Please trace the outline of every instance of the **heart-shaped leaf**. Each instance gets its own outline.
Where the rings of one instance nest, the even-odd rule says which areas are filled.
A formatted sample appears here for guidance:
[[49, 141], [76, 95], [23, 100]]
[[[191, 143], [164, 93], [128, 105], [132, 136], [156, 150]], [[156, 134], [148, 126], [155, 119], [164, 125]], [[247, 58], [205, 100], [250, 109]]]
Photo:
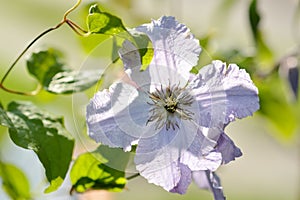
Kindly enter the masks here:
[[126, 32], [126, 28], [123, 24], [121, 19], [109, 13], [100, 11], [99, 7], [95, 4], [90, 7], [89, 14], [87, 17], [87, 24], [89, 32], [92, 33], [102, 34], [113, 35], [123, 32]]
[[10, 136], [14, 143], [20, 147], [34, 151], [45, 168], [47, 178], [51, 185], [45, 190], [45, 193], [55, 191], [62, 184], [67, 172], [71, 161], [74, 144], [74, 140], [69, 133], [64, 127], [63, 122], [63, 118], [57, 117], [45, 111], [41, 110], [31, 103], [26, 102], [11, 102], [8, 107], [5, 115], [3, 109], [0, 109], [0, 123], [5, 126], [8, 126]]
[[47, 50], [41, 51], [32, 54], [30, 58], [27, 61], [27, 67], [29, 71], [40, 83], [46, 91], [57, 94], [69, 94], [83, 91], [87, 89], [96, 84], [101, 74], [102, 70], [77, 71], [73, 71], [69, 68], [66, 67], [62, 60], [62, 54], [58, 51], [54, 49], [50, 48]]

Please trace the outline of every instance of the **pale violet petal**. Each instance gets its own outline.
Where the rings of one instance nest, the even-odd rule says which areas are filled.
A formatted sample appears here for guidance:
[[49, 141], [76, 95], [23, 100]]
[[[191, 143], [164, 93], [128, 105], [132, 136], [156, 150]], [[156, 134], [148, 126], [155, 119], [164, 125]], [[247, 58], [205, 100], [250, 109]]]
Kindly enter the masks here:
[[[168, 130], [164, 127], [156, 134], [146, 138], [144, 137], [140, 139], [136, 151], [135, 161], [136, 167], [140, 174], [144, 177], [151, 183], [153, 183], [162, 187], [168, 191], [175, 187], [180, 179], [180, 170], [178, 166], [178, 161], [181, 156], [182, 152], [186, 150], [191, 144], [197, 132], [197, 127], [190, 125], [186, 128], [183, 124], [179, 124], [180, 129], [176, 128], [173, 130], [172, 128], [168, 129]], [[199, 151], [201, 151], [201, 147], [199, 147]]]
[[214, 196], [214, 200], [224, 200], [226, 199], [223, 193], [223, 189], [221, 185], [220, 179], [216, 174], [215, 172], [212, 172], [208, 170], [204, 171], [196, 171], [192, 173], [192, 176], [194, 181], [198, 187], [202, 189], [206, 189], [210, 190], [213, 194]]
[[[141, 68], [142, 64], [141, 60], [141, 56], [138, 48], [131, 42], [127, 40], [125, 40], [122, 45], [122, 49], [121, 47], [118, 52], [121, 59], [123, 63], [125, 70], [125, 71], [129, 78], [136, 86], [137, 87], [145, 91], [149, 91], [151, 80], [150, 74], [148, 69], [142, 71]], [[141, 48], [145, 48], [147, 47], [143, 47]]]
[[[140, 71], [141, 64], [141, 60], [139, 52], [136, 46], [131, 42], [126, 40], [123, 44], [122, 48], [119, 50], [119, 54], [124, 64], [125, 69], [131, 80], [135, 82], [137, 86], [151, 92], [155, 90], [155, 87], [163, 85], [164, 87], [177, 84], [183, 87], [189, 79], [190, 75], [190, 71], [197, 63], [201, 49], [198, 40], [191, 34], [189, 29], [185, 25], [181, 24], [172, 17], [168, 17], [164, 16], [157, 20], [153, 20], [150, 24], [145, 24], [136, 28], [134, 31], [146, 34], [150, 39], [154, 50], [154, 54], [151, 62], [146, 70], [142, 72]], [[149, 90], [150, 84], [152, 85]]]
[[[141, 154], [138, 153], [138, 149], [137, 149], [137, 153], [134, 159], [134, 160], [136, 164], [136, 169], [139, 171], [140, 175], [147, 179], [148, 182], [162, 187], [166, 190], [169, 191], [175, 187], [178, 183], [180, 179], [181, 176], [180, 169], [178, 166], [178, 161], [176, 160], [172, 162], [173, 159], [169, 157], [171, 155], [166, 154], [162, 155], [156, 154], [158, 155], [148, 155], [148, 156]], [[159, 162], [164, 160], [162, 159], [166, 159], [170, 161], [169, 163], [166, 162], [162, 163]], [[138, 146], [137, 148], [139, 148], [139, 144]]]
[[222, 133], [219, 138], [217, 142], [216, 151], [221, 153], [222, 155], [222, 164], [226, 164], [230, 162], [231, 161], [235, 160], [235, 158], [242, 156], [242, 154], [241, 150], [237, 147], [235, 145], [233, 141], [224, 133]]
[[151, 80], [150, 73], [149, 75], [149, 70], [141, 70], [141, 62], [139, 50], [137, 48], [133, 43], [127, 40], [125, 40], [122, 45], [122, 47], [119, 51], [119, 55], [123, 63], [125, 69], [125, 73], [127, 74], [129, 78], [136, 86], [137, 87], [145, 91], [149, 91]]
[[141, 67], [141, 61], [140, 54], [136, 46], [131, 42], [127, 40], [125, 40], [122, 45], [122, 49], [121, 47], [118, 52], [120, 57], [123, 62], [124, 68], [127, 69], [138, 67]]
[[126, 70], [125, 72], [128, 76], [136, 85], [139, 89], [143, 91], [148, 92], [150, 91], [151, 82], [151, 78], [148, 69], [143, 71], [140, 70], [140, 67], [134, 67], [136, 68], [131, 68]]
[[[136, 152], [135, 161], [137, 169], [143, 177], [144, 177], [151, 183], [153, 183], [162, 187], [168, 191], [176, 186], [179, 180], [180, 175], [180, 171], [178, 168], [178, 161], [193, 170], [207, 170], [205, 169], [215, 170], [220, 166], [222, 158], [220, 152], [210, 152], [214, 149], [216, 142], [205, 137], [199, 127], [193, 122], [189, 120], [182, 120], [179, 125], [180, 128], [170, 129], [168, 130], [164, 127], [156, 134], [149, 137], [144, 137], [140, 139]], [[172, 169], [175, 174], [176, 175], [172, 175]], [[202, 152], [209, 152], [205, 154]]]
[[218, 168], [221, 164], [222, 160], [222, 156], [220, 152], [217, 152], [213, 151], [209, 153], [206, 155], [200, 156], [196, 156], [192, 153], [188, 151], [184, 152], [186, 153], [183, 153], [180, 159], [180, 162], [188, 166], [192, 171], [205, 170], [209, 170], [214, 171], [218, 169]]
[[186, 165], [179, 163], [180, 172], [181, 176], [179, 181], [175, 187], [170, 190], [170, 192], [174, 193], [185, 194], [186, 192], [188, 187], [192, 181], [192, 173], [191, 171]]
[[188, 80], [190, 75], [190, 71], [197, 63], [198, 59], [201, 49], [198, 40], [193, 36], [188, 28], [184, 25], [180, 23], [173, 17], [168, 17], [164, 16], [157, 20], [153, 20], [150, 24], [145, 24], [136, 28], [136, 30], [145, 33], [150, 39], [152, 43], [154, 50], [154, 54], [151, 63], [148, 68], [150, 75], [152, 84], [160, 84], [164, 85], [173, 84], [180, 84], [185, 85]]
[[200, 119], [199, 124], [202, 126], [211, 127], [215, 126], [222, 127], [237, 118], [241, 118], [252, 115], [255, 111], [259, 109], [259, 105], [258, 90], [253, 83], [248, 73], [243, 69], [239, 69], [237, 65], [231, 64], [226, 68], [226, 64], [220, 61], [213, 61], [212, 64], [206, 66], [199, 70], [199, 72], [195, 78], [191, 81], [189, 86], [192, 90], [197, 102], [198, 102], [200, 111]]
[[180, 159], [180, 162], [188, 166], [192, 171], [203, 170], [210, 170], [214, 171], [221, 165], [222, 157], [221, 153], [215, 151], [215, 147], [217, 144], [217, 140], [223, 132], [222, 130], [215, 128], [210, 128], [200, 127], [193, 141], [189, 147], [189, 148], [182, 152]]
[[139, 139], [144, 132], [146, 123], [148, 119], [148, 112], [145, 112], [149, 106], [146, 102], [147, 100], [143, 93], [139, 92], [137, 89], [130, 85], [125, 83], [115, 83], [107, 90], [101, 91], [95, 94], [87, 107], [86, 116], [88, 128], [89, 136], [97, 142], [113, 147], [121, 147], [126, 150], [130, 150], [131, 144]]

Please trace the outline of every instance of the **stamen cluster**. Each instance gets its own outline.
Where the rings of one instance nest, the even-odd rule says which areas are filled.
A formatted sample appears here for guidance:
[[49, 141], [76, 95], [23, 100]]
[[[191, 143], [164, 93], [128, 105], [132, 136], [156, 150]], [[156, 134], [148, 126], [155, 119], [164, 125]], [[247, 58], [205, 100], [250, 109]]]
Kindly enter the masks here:
[[187, 120], [191, 120], [194, 113], [188, 110], [188, 107], [190, 107], [194, 100], [193, 96], [190, 94], [189, 90], [185, 87], [182, 88], [178, 85], [168, 86], [164, 88], [160, 84], [160, 88], [156, 88], [155, 92], [149, 93], [149, 97], [152, 102], [147, 102], [153, 107], [149, 110], [150, 116], [147, 122], [147, 124], [150, 122], [156, 122], [156, 129], [159, 129], [166, 125], [166, 130], [172, 129], [175, 130], [175, 127], [180, 128], [179, 125], [178, 120], [182, 119]]

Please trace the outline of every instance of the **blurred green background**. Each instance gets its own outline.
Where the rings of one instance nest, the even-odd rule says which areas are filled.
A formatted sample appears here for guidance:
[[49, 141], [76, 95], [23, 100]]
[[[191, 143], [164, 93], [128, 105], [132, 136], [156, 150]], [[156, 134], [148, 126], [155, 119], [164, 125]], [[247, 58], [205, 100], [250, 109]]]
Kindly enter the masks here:
[[[173, 15], [181, 22], [187, 25], [196, 36], [204, 42], [209, 40], [209, 44], [203, 52], [204, 57], [223, 58], [225, 62], [239, 61], [252, 72], [257, 85], [262, 88], [262, 107], [264, 111], [246, 119], [236, 121], [226, 128], [226, 132], [242, 150], [244, 156], [229, 164], [221, 167], [218, 171], [227, 199], [234, 200], [266, 199], [279, 200], [285, 199], [292, 200], [300, 199], [300, 174], [299, 110], [299, 101], [293, 101], [289, 100], [290, 92], [285, 79], [278, 78], [277, 70], [272, 69], [282, 58], [295, 52], [299, 54], [300, 28], [298, 10], [298, 0], [258, 0], [257, 4], [261, 19], [259, 27], [263, 35], [264, 42], [269, 48], [263, 52], [272, 51], [270, 58], [259, 58], [247, 64], [244, 58], [259, 56], [256, 52], [257, 47], [253, 38], [249, 21], [248, 10], [251, 1], [225, 0], [212, 1], [200, 0], [102, 0], [97, 2], [108, 11], [120, 17], [127, 27], [134, 27], [158, 18], [163, 15]], [[18, 55], [33, 38], [46, 29], [57, 24], [61, 19], [65, 11], [76, 2], [72, 0], [65, 1], [57, 0], [18, 0], [10, 1], [0, 0], [0, 77], [2, 77], [9, 66]], [[101, 38], [81, 39], [72, 32], [66, 25], [47, 35], [34, 45], [19, 63], [7, 80], [6, 85], [19, 90], [33, 90], [36, 82], [26, 73], [25, 58], [31, 52], [43, 47], [51, 46], [59, 49], [65, 53], [68, 64], [75, 68], [79, 68], [87, 63], [87, 58], [92, 47], [89, 42], [101, 41]], [[0, 159], [12, 163], [23, 169], [31, 184], [31, 190], [36, 199], [88, 199], [88, 196], [68, 196], [69, 188], [67, 181], [58, 192], [48, 195], [41, 194], [46, 184], [43, 168], [33, 153], [22, 149], [13, 144], [9, 139], [6, 128], [0, 126]], [[35, 97], [23, 97], [0, 91], [0, 100], [4, 105], [13, 100], [29, 100], [52, 112], [65, 117], [67, 129], [78, 139], [84, 132], [79, 128], [84, 126], [83, 118], [73, 120], [79, 111], [73, 109], [72, 104], [74, 96], [56, 96], [43, 92]], [[198, 190], [195, 185], [191, 185], [186, 195], [182, 196], [168, 193], [156, 186], [149, 184], [143, 178], [136, 178], [127, 184], [127, 189], [120, 193], [104, 194], [106, 199], [142, 199], [146, 200], [159, 199], [212, 199], [211, 194], [206, 191]], [[86, 12], [83, 8], [94, 1], [83, 0], [82, 6], [69, 17], [84, 26]], [[260, 78], [261, 73], [268, 73], [273, 70], [277, 72], [269, 75], [276, 78]], [[98, 67], [106, 67], [100, 57], [96, 60]], [[9, 199], [0, 188], [0, 200]], [[259, 64], [260, 69], [252, 68], [251, 64]], [[238, 50], [238, 54], [232, 54]]]

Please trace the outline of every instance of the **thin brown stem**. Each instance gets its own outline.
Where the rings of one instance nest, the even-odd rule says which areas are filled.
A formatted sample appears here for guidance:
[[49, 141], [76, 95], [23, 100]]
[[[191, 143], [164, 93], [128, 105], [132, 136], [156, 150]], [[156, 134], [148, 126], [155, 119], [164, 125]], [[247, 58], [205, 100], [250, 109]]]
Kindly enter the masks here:
[[8, 75], [16, 64], [20, 59], [28, 50], [35, 42], [48, 33], [58, 28], [63, 24], [61, 23], [55, 27], [50, 28], [46, 30], [36, 37], [22, 52], [13, 63], [3, 77], [0, 83], [0, 85], [4, 85], [3, 84]]
[[22, 92], [16, 91], [9, 89], [4, 86], [4, 82], [10, 73], [17, 63], [23, 56], [34, 43], [42, 37], [50, 32], [59, 28], [63, 23], [62, 22], [57, 25], [58, 26], [52, 27], [46, 30], [40, 34], [31, 42], [29, 44], [21, 53], [17, 58], [12, 64], [7, 71], [3, 77], [0, 83], [0, 88], [4, 90], [5, 91], [16, 94], [23, 95], [30, 95], [28, 96], [36, 95], [36, 91], [38, 91], [41, 89], [36, 89], [35, 91], [29, 92]]
[[128, 180], [134, 179], [135, 178], [141, 175], [138, 173], [135, 174], [126, 178]]
[[82, 0], [77, 0], [76, 4], [68, 10], [66, 11], [63, 17], [63, 22], [66, 22], [67, 20], [67, 16], [73, 11], [80, 5]]
[[85, 37], [90, 35], [91, 34], [87, 31], [81, 28], [81, 27], [70, 20], [67, 19], [66, 22], [72, 30], [78, 34], [79, 35]]
[[39, 83], [37, 87], [34, 91], [28, 92], [24, 92], [12, 90], [7, 88], [2, 85], [0, 85], [0, 88], [7, 92], [14, 94], [28, 96], [34, 96], [38, 94], [41, 90], [42, 87]]

